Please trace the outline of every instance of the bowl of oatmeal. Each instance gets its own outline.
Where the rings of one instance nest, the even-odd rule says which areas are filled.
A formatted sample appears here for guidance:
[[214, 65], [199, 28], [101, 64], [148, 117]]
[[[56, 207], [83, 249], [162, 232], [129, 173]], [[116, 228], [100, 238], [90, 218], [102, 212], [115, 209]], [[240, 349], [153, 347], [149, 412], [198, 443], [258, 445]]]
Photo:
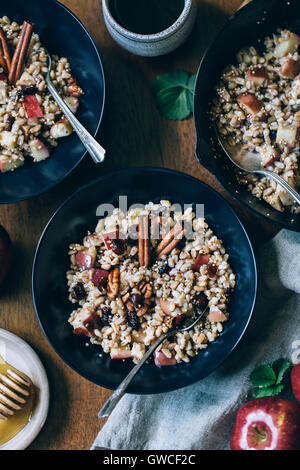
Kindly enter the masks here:
[[[138, 362], [157, 338], [198, 310], [208, 305], [204, 319], [193, 331], [177, 334], [169, 340], [165, 341], [134, 381], [129, 391], [139, 393], [154, 393], [176, 389], [192, 383], [207, 375], [227, 357], [239, 341], [250, 319], [256, 296], [256, 272], [255, 261], [250, 242], [237, 216], [222, 198], [211, 188], [191, 177], [174, 171], [149, 168], [127, 169], [102, 177], [76, 192], [57, 212], [47, 226], [37, 249], [33, 271], [33, 292], [35, 307], [42, 328], [55, 350], [74, 369], [89, 380], [108, 388], [115, 388], [132, 367], [133, 362]], [[125, 209], [120, 202], [120, 196], [127, 196]], [[157, 195], [158, 186], [162, 191]]]
[[[58, 183], [70, 173], [85, 155], [85, 150], [69, 123], [48, 91], [45, 79], [47, 74], [47, 51], [51, 54], [53, 63], [51, 73], [52, 82], [68, 106], [91, 133], [95, 135], [99, 127], [102, 115], [104, 100], [104, 79], [101, 60], [91, 36], [75, 16], [61, 4], [53, 0], [46, 0], [39, 8], [34, 0], [26, 2], [15, 2], [0, 10], [0, 203], [9, 203], [30, 198], [42, 193]], [[72, 41], [64, 41], [66, 35], [73, 37]]]
[[213, 172], [228, 192], [249, 210], [269, 221], [296, 231], [300, 230], [299, 208], [279, 185], [267, 178], [248, 174], [235, 169], [234, 165], [229, 161], [217, 141], [216, 130], [231, 145], [236, 145], [252, 152], [258, 153], [264, 166], [282, 177], [299, 192], [300, 176], [299, 168], [300, 144], [299, 124], [300, 98], [299, 91], [300, 51], [299, 9], [296, 2], [262, 0], [262, 2], [254, 1], [231, 17], [207, 52], [201, 64], [196, 84], [195, 103], [195, 121], [198, 139], [197, 146], [197, 158], [209, 169]]

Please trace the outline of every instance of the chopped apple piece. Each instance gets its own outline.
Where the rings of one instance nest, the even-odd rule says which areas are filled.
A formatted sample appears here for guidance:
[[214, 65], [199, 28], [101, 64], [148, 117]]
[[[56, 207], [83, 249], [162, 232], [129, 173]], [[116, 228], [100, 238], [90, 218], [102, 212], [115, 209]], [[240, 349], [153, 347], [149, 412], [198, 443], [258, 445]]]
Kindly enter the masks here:
[[78, 268], [91, 269], [95, 266], [94, 265], [96, 258], [97, 252], [96, 248], [93, 246], [89, 248], [81, 251], [78, 251], [76, 255], [75, 256], [75, 261]]
[[262, 165], [266, 167], [271, 165], [277, 160], [280, 158], [280, 154], [279, 154], [278, 150], [271, 145], [265, 145], [261, 153], [262, 157]]
[[266, 196], [265, 199], [267, 203], [271, 205], [274, 209], [280, 212], [284, 212], [284, 209], [282, 205], [281, 200], [278, 194], [274, 193], [269, 196]]
[[9, 131], [4, 131], [0, 133], [0, 143], [2, 147], [9, 149], [14, 149], [16, 145], [16, 141], [17, 137], [16, 135]]
[[295, 202], [293, 198], [282, 188], [280, 187], [277, 192], [278, 195], [283, 206], [290, 206], [294, 204]]
[[294, 126], [281, 125], [278, 129], [276, 138], [276, 142], [279, 143], [284, 143], [291, 147], [293, 147], [296, 143], [297, 132], [297, 128], [298, 127]]
[[176, 365], [175, 353], [173, 352], [172, 351], [172, 356], [173, 357], [169, 358], [161, 351], [154, 353], [154, 357], [156, 366], [160, 367], [165, 366], [169, 366]]
[[26, 95], [24, 98], [24, 102], [23, 102], [26, 114], [28, 119], [35, 118], [43, 118], [44, 114], [39, 102], [37, 95]]
[[237, 99], [238, 103], [248, 112], [252, 114], [256, 114], [262, 109], [263, 105], [263, 103], [257, 99], [257, 98], [254, 94], [248, 93], [244, 93], [246, 94], [239, 95]]
[[102, 238], [96, 234], [90, 234], [85, 237], [84, 242], [85, 246], [101, 246], [103, 242]]
[[72, 134], [73, 130], [72, 126], [66, 118], [64, 118], [54, 124], [51, 128], [50, 133], [51, 136], [56, 139], [66, 137]]
[[210, 256], [208, 254], [204, 254], [200, 253], [199, 254], [196, 259], [195, 263], [193, 264], [192, 269], [195, 272], [199, 272], [201, 266], [206, 265], [209, 263]]
[[258, 66], [250, 69], [249, 69], [246, 75], [246, 79], [251, 81], [255, 84], [262, 86], [264, 84], [268, 77], [267, 76], [267, 71], [265, 67], [261, 66], [261, 67]]
[[160, 305], [162, 310], [165, 315], [170, 316], [171, 316], [172, 312], [171, 310], [171, 306], [170, 302], [162, 299], [160, 299]]
[[221, 310], [214, 306], [210, 308], [210, 312], [208, 316], [208, 320], [213, 323], [222, 322], [223, 322], [227, 321], [227, 317], [225, 315]]
[[63, 99], [73, 113], [76, 114], [77, 111], [79, 107], [79, 99], [77, 97], [69, 96]]
[[132, 357], [132, 353], [131, 353], [130, 349], [126, 348], [112, 348], [111, 353], [111, 358], [114, 360], [123, 360], [128, 359]]
[[0, 171], [3, 173], [10, 171], [12, 171], [21, 166], [24, 164], [24, 159], [16, 156], [16, 158], [9, 157], [5, 155], [0, 155]]
[[44, 160], [48, 158], [50, 155], [50, 153], [48, 149], [42, 141], [38, 139], [33, 139], [35, 140], [30, 141], [29, 145], [32, 157], [35, 162], [39, 162]]
[[17, 85], [22, 86], [29, 86], [36, 85], [36, 82], [33, 76], [28, 73], [29, 72], [24, 71], [19, 80], [17, 83]]
[[108, 272], [110, 271], [99, 269], [95, 269], [94, 272], [92, 279], [93, 284], [97, 287], [103, 283], [107, 280], [110, 273]]
[[94, 334], [95, 329], [101, 328], [102, 324], [101, 323], [101, 319], [98, 314], [94, 311], [94, 312], [88, 314], [86, 311], [82, 310], [77, 314], [76, 319], [76, 326], [74, 329], [74, 334], [82, 336], [95, 337], [95, 332]]
[[281, 73], [284, 77], [288, 78], [293, 79], [299, 74], [300, 70], [300, 60], [297, 60], [297, 61], [291, 58], [289, 58], [283, 65], [281, 69]]
[[7, 100], [7, 82], [3, 80], [0, 80], [0, 104], [5, 104]]
[[297, 34], [291, 33], [290, 37], [286, 40], [281, 42], [276, 46], [275, 51], [275, 55], [277, 58], [281, 58], [289, 54], [290, 53], [292, 54], [297, 51], [298, 46], [300, 43], [300, 38]]

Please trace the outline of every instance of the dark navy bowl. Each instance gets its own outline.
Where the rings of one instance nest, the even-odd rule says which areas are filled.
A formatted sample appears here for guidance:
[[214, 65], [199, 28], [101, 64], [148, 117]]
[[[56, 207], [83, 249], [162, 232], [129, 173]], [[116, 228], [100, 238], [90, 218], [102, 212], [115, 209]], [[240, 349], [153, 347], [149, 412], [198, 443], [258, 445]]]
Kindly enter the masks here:
[[[66, 57], [70, 60], [73, 73], [85, 93], [81, 100], [80, 108], [77, 116], [83, 125], [95, 136], [99, 128], [103, 112], [105, 96], [105, 86], [103, 69], [100, 57], [93, 39], [80, 21], [66, 7], [54, 0], [14, 0], [10, 2], [1, 2], [0, 9], [0, 16], [7, 15], [10, 19], [21, 23], [26, 19], [34, 22], [36, 32], [40, 34], [41, 40], [50, 53]], [[76, 167], [86, 154], [86, 150], [75, 133], [69, 137], [59, 140], [59, 147], [52, 149], [50, 158], [40, 163], [26, 162], [24, 166], [12, 172], [0, 174], [0, 203], [12, 203], [34, 197], [50, 189], [61, 181]]]
[[44, 333], [55, 350], [65, 362], [81, 375], [97, 384], [110, 389], [115, 389], [132, 367], [132, 361], [111, 360], [109, 355], [98, 356], [102, 351], [99, 346], [85, 346], [87, 340], [74, 335], [72, 327], [68, 323], [68, 317], [74, 306], [68, 301], [66, 278], [66, 272], [69, 268], [68, 246], [72, 242], [80, 242], [89, 230], [94, 230], [97, 223], [96, 210], [100, 203], [111, 203], [118, 207], [118, 195], [127, 195], [129, 204], [168, 199], [175, 203], [199, 203], [205, 205], [205, 217], [217, 236], [222, 240], [229, 255], [232, 267], [237, 276], [237, 285], [233, 295], [230, 307], [230, 319], [224, 326], [224, 331], [219, 338], [188, 363], [158, 368], [153, 364], [145, 365], [131, 384], [128, 392], [145, 394], [165, 392], [180, 388], [193, 383], [206, 376], [222, 363], [237, 345], [245, 331], [249, 321], [255, 304], [257, 285], [257, 274], [255, 260], [251, 244], [243, 226], [235, 213], [224, 199], [210, 187], [194, 178], [178, 172], [155, 168], [134, 168], [112, 173], [96, 180], [80, 189], [68, 199], [57, 211], [48, 224], [37, 247], [33, 268], [32, 286], [35, 309]]

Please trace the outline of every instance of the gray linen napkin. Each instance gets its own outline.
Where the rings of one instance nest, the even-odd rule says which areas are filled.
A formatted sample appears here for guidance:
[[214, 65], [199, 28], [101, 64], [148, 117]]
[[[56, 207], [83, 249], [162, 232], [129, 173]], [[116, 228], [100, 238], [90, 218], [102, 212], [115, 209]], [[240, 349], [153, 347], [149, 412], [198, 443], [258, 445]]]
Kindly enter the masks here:
[[245, 335], [238, 347], [218, 370], [198, 383], [180, 390], [166, 394], [145, 396], [127, 395], [122, 399], [100, 432], [92, 448], [103, 448], [115, 450], [215, 450], [228, 449], [235, 415], [240, 406], [249, 399], [249, 375], [256, 365], [263, 362], [271, 362], [282, 356], [295, 362], [300, 359], [300, 328], [299, 324], [300, 302], [300, 234], [283, 230], [273, 240], [262, 247], [258, 255], [260, 279], [258, 299], [253, 318]]

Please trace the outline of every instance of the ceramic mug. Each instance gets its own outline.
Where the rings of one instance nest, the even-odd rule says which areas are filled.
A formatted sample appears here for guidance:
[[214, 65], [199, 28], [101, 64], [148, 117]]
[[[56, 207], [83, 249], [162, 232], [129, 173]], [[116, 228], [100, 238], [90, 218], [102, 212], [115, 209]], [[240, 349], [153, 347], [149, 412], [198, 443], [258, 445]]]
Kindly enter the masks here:
[[174, 50], [184, 42], [192, 31], [196, 17], [196, 5], [194, 0], [185, 0], [185, 4], [181, 14], [175, 22], [169, 27], [163, 31], [153, 34], [138, 34], [128, 30], [121, 26], [112, 15], [111, 10], [111, 0], [102, 0], [103, 13], [105, 22], [108, 30], [111, 35], [116, 42], [125, 49], [132, 53], [137, 55], [150, 57], [164, 55]]

